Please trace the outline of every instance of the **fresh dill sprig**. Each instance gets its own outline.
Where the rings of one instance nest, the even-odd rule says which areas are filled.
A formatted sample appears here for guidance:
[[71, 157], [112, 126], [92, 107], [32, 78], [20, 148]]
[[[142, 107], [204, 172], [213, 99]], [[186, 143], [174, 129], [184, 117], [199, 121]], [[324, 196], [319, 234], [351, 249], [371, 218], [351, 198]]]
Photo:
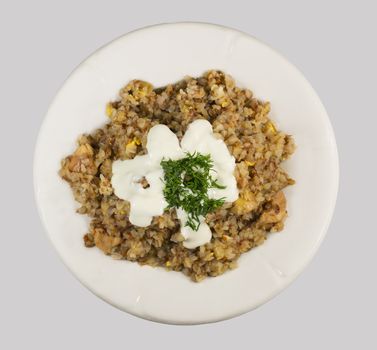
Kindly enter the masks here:
[[221, 185], [212, 177], [211, 172], [213, 172], [213, 162], [210, 155], [204, 155], [196, 152], [194, 153], [186, 153], [185, 157], [179, 160], [163, 159], [161, 165], [164, 171], [164, 183], [165, 185], [163, 193], [168, 205], [167, 209], [172, 208], [181, 208], [187, 213], [188, 217], [186, 225], [196, 231], [200, 228], [200, 217], [205, 215], [215, 210], [224, 204], [224, 198], [218, 199], [213, 199], [208, 197], [208, 190], [212, 188], [224, 189], [226, 187]]

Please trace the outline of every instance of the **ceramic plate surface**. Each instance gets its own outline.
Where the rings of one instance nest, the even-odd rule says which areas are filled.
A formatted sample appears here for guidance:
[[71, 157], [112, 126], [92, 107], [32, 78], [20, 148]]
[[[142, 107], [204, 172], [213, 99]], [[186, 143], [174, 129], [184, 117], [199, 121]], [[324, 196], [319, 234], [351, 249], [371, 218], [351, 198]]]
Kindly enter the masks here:
[[[338, 159], [334, 135], [324, 107], [311, 86], [301, 73], [276, 51], [246, 34], [216, 25], [192, 23], [178, 23], [149, 27], [125, 35], [98, 50], [76, 68], [63, 85], [51, 104], [40, 131], [35, 152], [34, 169], [35, 195], [40, 214], [49, 238], [66, 265], [81, 282], [100, 298], [125, 311], [143, 318], [166, 323], [189, 324], [212, 322], [232, 317], [253, 309], [267, 301], [290, 284], [312, 258], [326, 233], [334, 209], [338, 185]], [[177, 81], [187, 75], [198, 76], [208, 69], [221, 69], [233, 76], [239, 86], [250, 88], [256, 97], [271, 102], [271, 117], [283, 131], [294, 136], [298, 151], [284, 165], [297, 184], [286, 189], [289, 216], [283, 232], [271, 235], [263, 245], [241, 256], [238, 268], [219, 277], [207, 279], [200, 283], [193, 283], [183, 274], [112, 259], [97, 249], [84, 248], [82, 237], [87, 231], [89, 219], [74, 212], [77, 207], [68, 184], [61, 180], [58, 175], [60, 160], [74, 150], [77, 137], [82, 133], [92, 131], [107, 122], [104, 110], [107, 102], [117, 97], [118, 90], [131, 79], [147, 80], [157, 87]]]

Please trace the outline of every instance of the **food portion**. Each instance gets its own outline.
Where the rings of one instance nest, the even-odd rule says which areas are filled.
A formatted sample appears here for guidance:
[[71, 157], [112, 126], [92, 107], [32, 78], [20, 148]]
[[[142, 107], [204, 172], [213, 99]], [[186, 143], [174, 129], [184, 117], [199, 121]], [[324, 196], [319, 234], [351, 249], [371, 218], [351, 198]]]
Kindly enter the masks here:
[[285, 197], [281, 189], [294, 182], [279, 165], [295, 151], [292, 137], [278, 130], [268, 116], [270, 105], [253, 97], [251, 91], [237, 87], [231, 77], [219, 71], [210, 71], [198, 78], [188, 77], [178, 83], [155, 89], [149, 83], [137, 80], [132, 81], [119, 91], [119, 99], [106, 105], [106, 113], [110, 120], [104, 127], [79, 138], [76, 152], [62, 160], [60, 175], [71, 185], [75, 199], [81, 204], [77, 212], [91, 216], [90, 227], [84, 237], [86, 247], [95, 246], [114, 258], [123, 259], [183, 272], [197, 282], [208, 276], [217, 276], [235, 267], [239, 255], [264, 242], [269, 232], [282, 231], [287, 214]]

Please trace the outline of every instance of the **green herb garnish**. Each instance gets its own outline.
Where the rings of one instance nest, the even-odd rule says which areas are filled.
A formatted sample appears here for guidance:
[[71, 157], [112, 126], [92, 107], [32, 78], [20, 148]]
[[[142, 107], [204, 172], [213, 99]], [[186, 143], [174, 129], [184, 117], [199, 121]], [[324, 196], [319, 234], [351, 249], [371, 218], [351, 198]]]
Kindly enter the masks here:
[[208, 190], [212, 188], [224, 189], [226, 187], [221, 185], [212, 177], [211, 172], [214, 172], [213, 167], [213, 162], [210, 155], [205, 155], [195, 152], [194, 154], [186, 153], [186, 157], [178, 160], [170, 160], [162, 159], [161, 164], [164, 171], [164, 181], [165, 187], [163, 192], [168, 205], [167, 209], [172, 208], [181, 208], [187, 213], [188, 217], [186, 225], [197, 232], [200, 225], [200, 216], [204, 216], [222, 206], [225, 202], [224, 198], [218, 199], [213, 199], [208, 197]]

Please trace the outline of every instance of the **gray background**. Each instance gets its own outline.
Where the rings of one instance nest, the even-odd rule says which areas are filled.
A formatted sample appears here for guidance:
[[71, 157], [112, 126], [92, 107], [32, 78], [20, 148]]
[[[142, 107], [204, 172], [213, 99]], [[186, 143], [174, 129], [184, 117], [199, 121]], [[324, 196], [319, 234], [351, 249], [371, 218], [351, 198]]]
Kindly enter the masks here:
[[[225, 1], [122, 1], [0, 1], [0, 18], [1, 165], [0, 318], [0, 349], [102, 349], [106, 348], [209, 349], [230, 349], [236, 346], [260, 349], [317, 349], [321, 348], [364, 349], [376, 348], [376, 271], [377, 231], [375, 221], [376, 215], [376, 111], [374, 103], [376, 92], [376, 8], [373, 1]], [[337, 137], [341, 169], [340, 190], [335, 214], [327, 236], [313, 262], [293, 284], [272, 301], [252, 312], [228, 321], [202, 326], [168, 326], [141, 320], [119, 311], [98, 299], [82, 286], [63, 265], [45, 236], [35, 208], [32, 185], [32, 156], [38, 130], [50, 102], [66, 77], [78, 63], [100, 46], [128, 31], [151, 24], [183, 20], [213, 22], [237, 28], [253, 35], [281, 52], [303, 72], [319, 94], [329, 113]]]

